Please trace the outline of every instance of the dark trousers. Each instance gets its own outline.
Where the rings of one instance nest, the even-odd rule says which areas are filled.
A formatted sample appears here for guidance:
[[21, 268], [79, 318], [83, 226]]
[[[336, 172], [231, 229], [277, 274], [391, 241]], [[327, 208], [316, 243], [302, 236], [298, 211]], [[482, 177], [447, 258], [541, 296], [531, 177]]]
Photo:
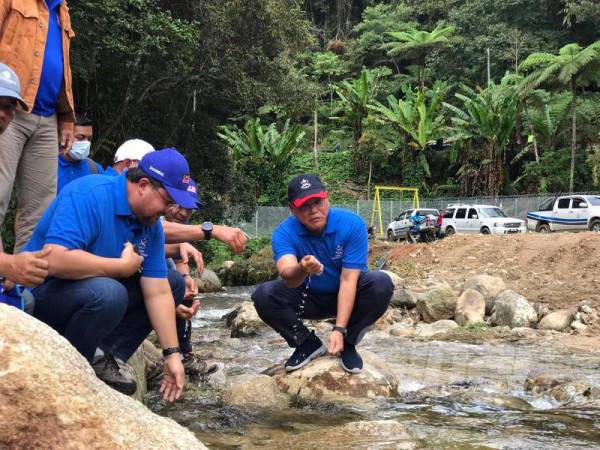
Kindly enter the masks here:
[[[320, 295], [309, 292], [302, 288], [287, 288], [281, 279], [260, 284], [252, 295], [255, 307], [261, 319], [281, 335], [291, 347], [296, 347], [302, 344], [311, 332], [302, 324], [302, 319], [322, 319], [335, 317], [337, 313], [337, 293], [333, 294]], [[345, 340], [351, 344], [357, 345], [371, 325], [377, 321], [387, 310], [393, 293], [394, 286], [389, 276], [382, 272], [376, 271], [361, 274], [358, 280], [356, 297], [351, 315], [347, 327], [348, 333]]]
[[[95, 277], [82, 280], [67, 280], [55, 278], [50, 279], [32, 291], [36, 301], [34, 316], [49, 325], [62, 335], [87, 359], [91, 362], [98, 347], [126, 362], [152, 330], [152, 326], [146, 310], [138, 276], [120, 280], [104, 277]], [[176, 305], [181, 303], [185, 292], [185, 283], [182, 276], [174, 270], [168, 270], [168, 279]]]

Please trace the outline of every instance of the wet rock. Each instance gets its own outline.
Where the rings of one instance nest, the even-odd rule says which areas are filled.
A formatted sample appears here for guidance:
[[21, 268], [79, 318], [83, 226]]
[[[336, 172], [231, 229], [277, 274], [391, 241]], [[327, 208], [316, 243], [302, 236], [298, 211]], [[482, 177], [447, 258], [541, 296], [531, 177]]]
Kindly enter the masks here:
[[512, 395], [507, 394], [472, 391], [467, 391], [456, 397], [459, 400], [464, 402], [500, 408], [503, 409], [509, 409], [521, 411], [528, 411], [533, 409], [532, 405], [523, 399]]
[[224, 403], [231, 406], [267, 409], [284, 409], [288, 407], [290, 397], [282, 393], [279, 389], [274, 379], [267, 375], [246, 375], [231, 381], [233, 385], [224, 391], [223, 398]]
[[563, 309], [551, 313], [542, 318], [537, 327], [539, 329], [548, 330], [563, 331], [569, 328], [574, 317], [574, 312], [570, 310]]
[[220, 280], [216, 274], [211, 270], [205, 267], [200, 278], [195, 278], [199, 291], [200, 292], [205, 293], [218, 292], [222, 290], [222, 284]]
[[483, 321], [485, 313], [486, 305], [483, 295], [479, 292], [472, 289], [466, 289], [458, 299], [454, 315], [456, 323], [461, 326], [464, 326], [468, 324], [475, 323]]
[[163, 361], [161, 351], [154, 346], [149, 340], [145, 340], [127, 362], [129, 368], [129, 372], [136, 381], [137, 385], [137, 391], [131, 396], [135, 399], [143, 403], [143, 399], [147, 392], [147, 379], [154, 377], [162, 373]]
[[396, 308], [401, 307], [411, 309], [416, 306], [416, 297], [414, 296], [409, 288], [399, 288], [395, 289], [390, 303], [391, 306]]
[[170, 419], [156, 415], [140, 403], [110, 388], [97, 378], [88, 362], [62, 337], [49, 327], [15, 308], [0, 304], [0, 401], [0, 415], [2, 422], [0, 429], [0, 448], [57, 448], [138, 449], [142, 448], [197, 449], [206, 449], [191, 432]]
[[227, 326], [231, 327], [231, 338], [238, 338], [256, 335], [261, 330], [267, 328], [267, 326], [260, 318], [252, 302], [245, 301], [235, 310], [226, 316]]
[[440, 320], [430, 324], [418, 324], [416, 328], [416, 336], [423, 337], [430, 337], [439, 334], [445, 333], [448, 331], [458, 327], [458, 324], [452, 320]]
[[525, 390], [536, 396], [544, 395], [548, 395], [565, 406], [580, 406], [593, 404], [600, 399], [600, 393], [597, 388], [592, 387], [588, 383], [567, 378], [556, 378], [543, 374], [535, 374], [528, 377], [525, 383]]
[[535, 395], [541, 394], [565, 382], [565, 380], [559, 380], [553, 377], [543, 374], [532, 374], [527, 377], [524, 387], [526, 392], [530, 392]]
[[390, 327], [389, 333], [393, 336], [400, 337], [404, 337], [412, 335], [415, 333], [415, 329], [405, 324], [397, 324]]
[[[342, 425], [325, 427], [317, 430], [295, 432], [294, 434], [287, 432], [269, 440], [269, 448], [284, 448], [288, 450], [317, 450], [330, 448], [341, 449], [374, 448], [392, 448], [398, 450], [410, 450], [423, 447], [418, 442], [417, 438], [411, 436], [406, 426], [394, 420], [382, 420], [378, 421], [364, 421], [350, 422]], [[251, 431], [250, 438], [259, 443], [264, 437], [264, 432], [257, 431], [255, 436]]]
[[424, 293], [418, 296], [416, 307], [425, 322], [430, 323], [444, 319], [449, 319], [453, 317], [456, 306], [456, 298], [450, 286], [446, 282], [437, 284], [429, 289]]
[[225, 286], [246, 286], [258, 284], [270, 280], [276, 279], [278, 275], [274, 261], [272, 257], [272, 252], [269, 246], [252, 255], [249, 259], [239, 262], [232, 262], [224, 263], [218, 271], [219, 276]]
[[394, 290], [402, 288], [404, 283], [401, 277], [393, 272], [385, 270], [382, 270], [383, 273], [387, 274], [390, 278], [394, 285]]
[[464, 289], [472, 289], [481, 293], [484, 298], [486, 305], [486, 315], [491, 315], [496, 298], [500, 293], [506, 289], [506, 286], [504, 282], [501, 278], [484, 274], [480, 274], [467, 279], [464, 285]]
[[398, 380], [388, 365], [373, 353], [359, 349], [364, 365], [362, 372], [357, 374], [349, 374], [341, 368], [339, 357], [326, 356], [318, 358], [302, 368], [290, 373], [286, 373], [280, 368], [275, 373], [274, 378], [281, 391], [294, 397], [298, 400], [311, 403], [353, 403], [384, 397], [396, 397], [398, 393]]
[[521, 327], [533, 327], [537, 322], [537, 315], [534, 309], [525, 298], [510, 290], [505, 290], [496, 299], [494, 307], [495, 311], [492, 317], [492, 324], [500, 326], [509, 326], [510, 328]]
[[389, 308], [376, 322], [373, 327], [378, 330], [386, 330], [389, 326], [402, 320], [403, 318], [401, 311], [393, 308]]

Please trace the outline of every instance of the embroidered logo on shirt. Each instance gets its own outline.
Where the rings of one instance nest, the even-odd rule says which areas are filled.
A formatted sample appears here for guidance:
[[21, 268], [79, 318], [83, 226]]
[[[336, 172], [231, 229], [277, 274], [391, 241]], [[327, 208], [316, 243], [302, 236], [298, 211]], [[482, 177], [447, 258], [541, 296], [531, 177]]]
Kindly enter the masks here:
[[146, 249], [148, 242], [148, 238], [146, 237], [142, 237], [137, 247], [139, 254], [145, 258], [148, 256]]
[[306, 179], [302, 179], [301, 184], [300, 186], [302, 190], [305, 190], [310, 188], [311, 187], [311, 183], [307, 180]]
[[338, 244], [335, 249], [335, 253], [332, 259], [335, 260], [342, 258], [344, 253], [344, 249], [342, 245]]

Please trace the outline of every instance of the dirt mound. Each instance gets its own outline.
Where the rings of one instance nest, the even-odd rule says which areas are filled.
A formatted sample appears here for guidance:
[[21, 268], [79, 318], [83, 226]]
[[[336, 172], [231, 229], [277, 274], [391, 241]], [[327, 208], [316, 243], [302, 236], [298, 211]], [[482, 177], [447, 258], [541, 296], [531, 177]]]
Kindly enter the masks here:
[[374, 242], [371, 249], [372, 260], [380, 256], [387, 258], [387, 269], [395, 272], [405, 279], [407, 284], [417, 291], [424, 289], [432, 281], [448, 281], [456, 290], [469, 277], [476, 274], [487, 274], [501, 277], [509, 289], [516, 291], [530, 301], [546, 304], [552, 309], [575, 307], [583, 300], [591, 300], [595, 307], [600, 306], [600, 275], [598, 262], [600, 254], [600, 233], [585, 232], [581, 233], [558, 233], [544, 234], [532, 233], [505, 236], [457, 235], [429, 244], [418, 244], [390, 243], [379, 241]]

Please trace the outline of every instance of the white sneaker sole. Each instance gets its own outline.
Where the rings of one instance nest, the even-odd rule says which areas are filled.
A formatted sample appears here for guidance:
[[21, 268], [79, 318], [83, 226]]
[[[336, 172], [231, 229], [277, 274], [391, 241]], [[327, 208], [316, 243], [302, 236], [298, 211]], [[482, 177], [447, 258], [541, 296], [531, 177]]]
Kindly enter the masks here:
[[290, 372], [301, 368], [307, 364], [312, 360], [326, 353], [326, 349], [324, 345], [320, 345], [322, 346], [316, 350], [304, 360], [299, 364], [295, 366], [287, 366], [286, 364], [285, 368], [286, 372]]

